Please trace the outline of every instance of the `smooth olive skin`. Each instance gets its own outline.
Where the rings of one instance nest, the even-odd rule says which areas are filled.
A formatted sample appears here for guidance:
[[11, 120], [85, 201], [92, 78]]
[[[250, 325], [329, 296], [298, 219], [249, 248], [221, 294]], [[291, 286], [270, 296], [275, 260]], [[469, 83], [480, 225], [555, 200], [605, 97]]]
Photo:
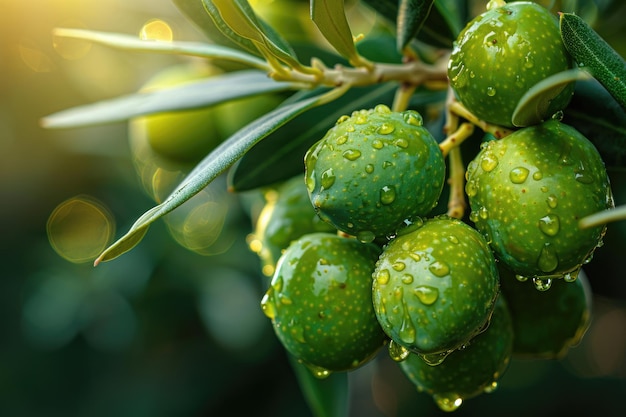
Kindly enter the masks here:
[[472, 212], [470, 216], [476, 227], [486, 238], [498, 258], [517, 274], [532, 278], [558, 278], [580, 267], [600, 244], [606, 229], [603, 225], [580, 230], [577, 222], [585, 216], [610, 208], [614, 205], [609, 181], [603, 161], [593, 144], [575, 129], [554, 119], [541, 124], [521, 129], [503, 139], [487, 142], [468, 167], [466, 189]]
[[[534, 2], [510, 2], [509, 4], [486, 11], [468, 23], [456, 40], [448, 66], [448, 74], [451, 86], [460, 102], [479, 118], [493, 124], [508, 127], [514, 127], [512, 117], [517, 104], [528, 89], [549, 76], [572, 68], [571, 60], [562, 42], [557, 18], [543, 7]], [[562, 88], [550, 91], [545, 99], [550, 105], [540, 111], [540, 119], [545, 120], [558, 111], [564, 109], [571, 99], [574, 87], [572, 82]]]
[[412, 352], [427, 355], [444, 354], [466, 343], [482, 330], [492, 312], [499, 289], [498, 273], [493, 255], [483, 237], [475, 230], [460, 220], [442, 216], [427, 221], [421, 226], [392, 240], [383, 250], [374, 270], [373, 299], [376, 314], [383, 328], [392, 340]]
[[371, 273], [380, 250], [376, 245], [362, 243], [352, 238], [347, 238], [328, 233], [311, 233], [303, 236], [291, 244], [280, 258], [269, 288], [261, 304], [266, 315], [271, 318], [275, 333], [286, 349], [299, 360], [313, 369], [317, 373], [343, 371], [353, 369], [368, 361], [383, 346], [387, 339], [376, 319], [371, 298]]

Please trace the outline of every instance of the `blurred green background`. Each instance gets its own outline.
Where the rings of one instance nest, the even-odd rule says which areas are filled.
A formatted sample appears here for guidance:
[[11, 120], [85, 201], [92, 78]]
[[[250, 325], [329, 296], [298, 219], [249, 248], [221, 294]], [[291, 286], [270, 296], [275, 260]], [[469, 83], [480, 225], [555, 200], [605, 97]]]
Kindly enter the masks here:
[[[57, 206], [66, 201], [93, 202], [107, 215], [107, 232], [119, 237], [142, 212], [154, 205], [134, 167], [125, 124], [56, 131], [43, 130], [38, 123], [43, 116], [63, 109], [135, 91], [160, 69], [183, 62], [182, 58], [116, 51], [95, 45], [55, 43], [51, 33], [53, 27], [78, 27], [138, 35], [146, 23], [156, 18], [167, 22], [176, 40], [205, 40], [199, 31], [186, 21], [169, 0], [0, 0], [0, 254], [3, 265], [0, 282], [0, 416], [310, 416], [285, 356], [258, 304], [269, 281], [259, 273], [259, 261], [245, 243], [262, 200], [256, 192], [240, 196], [225, 194], [222, 178], [212, 185], [197, 206], [225, 212], [219, 224], [210, 225], [214, 233], [211, 243], [192, 251], [182, 245], [194, 236], [170, 234], [176, 224], [189, 227], [188, 220], [208, 222], [204, 211], [183, 210], [167, 222], [156, 222], [140, 246], [117, 260], [93, 268], [91, 263], [70, 263], [53, 250], [46, 233], [47, 222]], [[467, 401], [455, 415], [531, 415], [540, 416], [585, 415], [622, 416], [626, 411], [626, 287], [624, 272], [626, 225], [618, 222], [610, 226], [604, 244], [586, 270], [594, 290], [593, 323], [582, 343], [561, 361], [513, 361], [495, 393]], [[351, 417], [441, 415], [430, 398], [416, 391], [383, 351], [376, 361], [350, 375]], [[611, 171], [617, 203], [626, 203], [626, 182], [622, 171]], [[617, 49], [625, 49], [624, 27], [607, 25], [605, 35]], [[168, 182], [165, 174], [158, 180]]]

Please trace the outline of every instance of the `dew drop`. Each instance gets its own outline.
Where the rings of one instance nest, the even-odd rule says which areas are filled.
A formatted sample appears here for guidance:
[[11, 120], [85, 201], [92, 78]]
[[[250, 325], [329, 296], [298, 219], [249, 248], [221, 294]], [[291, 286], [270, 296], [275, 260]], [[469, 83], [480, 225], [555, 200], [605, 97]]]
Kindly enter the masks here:
[[488, 219], [488, 215], [489, 216], [487, 208], [483, 206], [479, 208], [478, 213], [479, 217], [484, 220]]
[[321, 173], [321, 177], [321, 181], [320, 181], [322, 189], [329, 189], [335, 183], [336, 177], [332, 168], [330, 168]]
[[278, 294], [278, 299], [281, 304], [285, 305], [289, 305], [293, 304], [293, 303], [292, 299], [284, 294], [280, 293], [282, 294]]
[[350, 125], [346, 127], [346, 131], [351, 133], [355, 131], [355, 127], [352, 125]]
[[346, 159], [351, 160], [349, 161], [354, 161], [360, 157], [361, 156], [361, 152], [357, 150], [349, 149], [342, 153], [342, 156]]
[[403, 118], [406, 123], [410, 125], [417, 126], [422, 126], [423, 124], [423, 120], [422, 116], [418, 113], [414, 111], [407, 111], [403, 112]]
[[384, 123], [380, 125], [377, 130], [377, 133], [384, 135], [390, 134], [394, 132], [395, 131], [395, 127], [393, 124], [389, 123]]
[[394, 145], [404, 149], [408, 148], [409, 144], [409, 143], [406, 139], [402, 138], [399, 138], [394, 141]]
[[534, 278], [533, 279], [533, 283], [535, 287], [538, 291], [545, 291], [549, 290], [552, 284], [552, 279], [550, 278], [546, 278], [536, 277]]
[[595, 181], [593, 179], [586, 170], [582, 162], [580, 162], [578, 167], [574, 170], [575, 176], [576, 181], [577, 181], [583, 184], [591, 184]]
[[293, 339], [301, 343], [306, 343], [306, 340], [304, 336], [304, 330], [302, 326], [298, 325], [295, 325], [290, 327], [290, 332]]
[[368, 119], [366, 114], [359, 113], [354, 116], [354, 123], [359, 124], [366, 124]]
[[376, 236], [375, 235], [372, 231], [361, 231], [357, 233], [356, 238], [362, 243], [370, 243], [374, 240]]
[[547, 214], [547, 215], [539, 219], [539, 228], [545, 235], [549, 236], [553, 236], [557, 235], [560, 229], [560, 224], [559, 217], [555, 214]]
[[483, 392], [489, 394], [489, 393], [493, 393], [498, 387], [498, 383], [497, 381], [493, 381], [492, 383], [487, 385], [484, 389]]
[[378, 139], [374, 139], [372, 143], [372, 147], [379, 150], [380, 149], [382, 149], [384, 145], [383, 141], [382, 141]]
[[524, 67], [527, 69], [533, 68], [534, 64], [534, 59], [531, 54], [530, 51], [524, 58]]
[[474, 179], [470, 180], [466, 183], [466, 192], [468, 196], [469, 197], [473, 197], [477, 195], [478, 191], [478, 187], [475, 180]]
[[405, 307], [405, 314], [400, 327], [398, 331], [398, 335], [401, 341], [406, 344], [414, 344], [416, 337], [416, 330], [410, 317], [406, 311]]
[[429, 265], [429, 271], [438, 277], [443, 277], [449, 274], [450, 270], [449, 266], [444, 262], [442, 261], [435, 261]]
[[568, 144], [564, 146], [561, 150], [561, 152], [559, 158], [559, 162], [564, 165], [570, 165], [574, 162], [573, 161], [571, 157], [572, 146]]
[[581, 269], [575, 269], [574, 271], [568, 272], [563, 275], [563, 280], [568, 283], [576, 281], [578, 277], [580, 270]]
[[529, 277], [525, 276], [519, 274], [516, 274], [515, 277], [519, 282], [525, 282], [529, 279], [527, 278]]
[[547, 204], [550, 208], [554, 209], [556, 208], [558, 204], [558, 200], [556, 196], [552, 194], [553, 195], [548, 196], [548, 197], [546, 200]]
[[346, 135], [340, 135], [336, 140], [336, 144], [338, 145], [342, 145], [346, 143], [348, 139], [348, 136]]
[[510, 171], [509, 176], [510, 180], [515, 184], [521, 184], [525, 182], [529, 174], [529, 170], [527, 168], [523, 167], [518, 167], [514, 168]]
[[546, 243], [542, 248], [539, 256], [537, 265], [541, 271], [546, 272], [552, 272], [557, 268], [558, 264], [558, 259], [555, 251], [550, 244]]
[[454, 235], [450, 235], [449, 237], [448, 235], [448, 241], [454, 244], [458, 244], [459, 243], [459, 239], [455, 236]]
[[489, 97], [492, 97], [496, 95], [496, 90], [495, 88], [490, 86], [490, 87], [487, 88], [486, 93]]
[[393, 203], [396, 197], [396, 192], [395, 187], [391, 186], [384, 186], [380, 191], [380, 202], [385, 205], [389, 205], [389, 204]]
[[263, 297], [261, 301], [261, 307], [263, 312], [268, 318], [273, 319], [275, 318], [276, 314], [276, 307], [273, 298], [268, 291]]
[[403, 274], [401, 278], [402, 283], [406, 284], [407, 285], [412, 284], [414, 280], [414, 277], [410, 274]]
[[390, 168], [388, 167], [393, 167], [393, 163], [389, 161], [383, 161], [382, 165], [383, 169]]
[[349, 118], [349, 116], [347, 115], [341, 115], [343, 116], [339, 117], [336, 123], [336, 124], [340, 124], [348, 120]]
[[593, 253], [591, 253], [584, 259], [583, 264], [589, 264], [593, 259]]
[[277, 292], [278, 292], [282, 291], [283, 285], [283, 280], [282, 275], [278, 275], [275, 279], [272, 280], [271, 285], [272, 289]]
[[421, 257], [418, 253], [410, 253], [409, 256], [412, 259], [417, 262], [420, 262], [422, 258]]
[[323, 379], [328, 377], [331, 375], [331, 371], [325, 368], [318, 366], [306, 363], [305, 364], [305, 365], [312, 373], [315, 377], [319, 379]]
[[367, 164], [365, 167], [365, 169], [366, 173], [371, 174], [374, 170], [374, 165], [372, 164]]
[[418, 355], [424, 362], [430, 366], [435, 366], [439, 365], [444, 362], [444, 361], [451, 352], [452, 351], [448, 351], [446, 352], [431, 354], [418, 354]]
[[374, 109], [377, 113], [382, 114], [389, 114], [391, 113], [391, 109], [386, 105], [382, 104], [377, 104]]
[[382, 269], [377, 273], [375, 278], [377, 283], [380, 285], [385, 285], [389, 282], [390, 278], [390, 274], [389, 270], [386, 269]]
[[532, 178], [537, 181], [541, 180], [543, 177], [543, 173], [541, 171], [537, 171], [533, 173]]
[[429, 306], [435, 303], [438, 298], [439, 292], [437, 288], [423, 285], [416, 287], [413, 291], [422, 304]]
[[469, 220], [475, 223], [480, 219], [480, 218], [477, 211], [471, 211], [469, 215]]
[[406, 268], [406, 264], [403, 262], [399, 261], [392, 264], [392, 268], [396, 271], [400, 272], [404, 270]]
[[393, 360], [396, 362], [401, 362], [405, 360], [409, 356], [410, 352], [408, 349], [403, 346], [392, 340], [388, 344], [388, 351], [391, 358]]
[[489, 152], [484, 154], [481, 160], [480, 165], [482, 169], [486, 172], [490, 172], [494, 169], [495, 169], [499, 162], [496, 156]]

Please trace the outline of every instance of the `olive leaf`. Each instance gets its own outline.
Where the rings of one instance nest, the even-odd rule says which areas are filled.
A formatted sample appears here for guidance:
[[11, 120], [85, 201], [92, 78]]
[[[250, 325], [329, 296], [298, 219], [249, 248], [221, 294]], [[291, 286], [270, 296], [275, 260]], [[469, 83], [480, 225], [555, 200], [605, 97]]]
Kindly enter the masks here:
[[399, 3], [397, 17], [397, 47], [398, 51], [402, 51], [406, 46], [417, 34], [423, 26], [425, 21], [428, 16], [435, 1], [433, 0], [400, 0]]
[[310, 370], [291, 355], [289, 355], [289, 360], [304, 397], [313, 413], [317, 417], [343, 417], [347, 415], [349, 403], [348, 386], [348, 377], [346, 372], [333, 373], [326, 378], [320, 379], [314, 376]]
[[127, 233], [111, 245], [95, 260], [94, 265], [116, 258], [135, 247], [141, 240], [152, 223], [181, 205], [203, 189], [241, 157], [254, 145], [291, 119], [313, 107], [334, 99], [345, 92], [345, 87], [295, 103], [280, 107], [245, 126], [216, 148], [201, 161], [162, 203], [152, 208], [139, 217]]
[[243, 45], [248, 45], [247, 41], [242, 43], [242, 39], [250, 41], [259, 52], [267, 59], [277, 59], [294, 68], [301, 68], [300, 64], [293, 49], [284, 38], [283, 38], [257, 15], [246, 0], [202, 0], [207, 11], [218, 27], [228, 37], [232, 40]]
[[184, 110], [211, 106], [219, 103], [249, 96], [286, 90], [291, 88], [290, 83], [282, 82], [277, 82], [267, 77], [264, 72], [255, 70], [246, 70], [225, 74], [201, 80], [193, 81], [167, 88], [127, 95], [61, 111], [43, 118], [40, 124], [47, 128], [66, 128], [117, 122], [127, 120], [138, 116], [160, 112]]
[[[242, 49], [241, 45], [233, 41], [222, 32], [211, 18], [204, 6], [202, 0], [171, 0], [181, 13], [214, 43], [238, 49]], [[250, 42], [248, 51], [258, 56], [258, 52], [252, 43]]]
[[567, 50], [580, 67], [590, 72], [609, 92], [622, 107], [626, 108], [626, 63], [622, 57], [596, 32], [580, 17], [572, 13], [560, 13], [559, 25], [564, 45]]
[[589, 74], [577, 68], [554, 74], [544, 79], [532, 87], [522, 96], [515, 109], [512, 116], [512, 124], [519, 127], [527, 126], [543, 122], [543, 115], [547, 114], [553, 98], [555, 97], [570, 84], [578, 80], [585, 80], [591, 78]]
[[344, 5], [344, 0], [311, 0], [311, 18], [325, 38], [341, 56], [345, 57], [351, 64], [357, 66], [362, 64], [363, 59], [358, 53], [355, 46], [353, 37], [346, 17]]
[[255, 68], [267, 71], [269, 68], [266, 62], [253, 55], [227, 47], [218, 45], [200, 42], [143, 40], [138, 37], [124, 34], [103, 32], [82, 29], [66, 28], [57, 28], [52, 32], [55, 36], [72, 38], [84, 40], [123, 50], [192, 56], [212, 59], [234, 61]]

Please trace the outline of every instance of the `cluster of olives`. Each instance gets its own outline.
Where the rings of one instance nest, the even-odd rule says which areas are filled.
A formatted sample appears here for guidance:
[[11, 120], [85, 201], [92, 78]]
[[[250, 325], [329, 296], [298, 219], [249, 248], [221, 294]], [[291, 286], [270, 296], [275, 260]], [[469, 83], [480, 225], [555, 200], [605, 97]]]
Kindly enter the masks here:
[[580, 340], [589, 322], [590, 295], [585, 276], [579, 273], [601, 242], [606, 227], [578, 228], [579, 219], [613, 205], [608, 178], [602, 160], [593, 145], [580, 133], [551, 116], [566, 106], [573, 91], [569, 86], [555, 92], [536, 123], [521, 127], [512, 125], [512, 112], [524, 91], [551, 74], [568, 68], [570, 61], [560, 42], [557, 19], [536, 3], [516, 2], [490, 9], [468, 24], [457, 40], [449, 65], [450, 84], [460, 102], [478, 117], [491, 124], [519, 129], [503, 139], [485, 141], [467, 168], [465, 191], [472, 210], [468, 220], [430, 214], [439, 201], [446, 178], [446, 164], [438, 143], [423, 125], [422, 116], [413, 110], [394, 112], [384, 105], [343, 116], [305, 155], [305, 175], [286, 182], [264, 211], [255, 233], [265, 272], [273, 277], [261, 305], [285, 348], [320, 377], [362, 366], [386, 345], [391, 356], [419, 390], [430, 394], [443, 410], [455, 410], [466, 399], [494, 389], [513, 355], [537, 358], [559, 358]]

